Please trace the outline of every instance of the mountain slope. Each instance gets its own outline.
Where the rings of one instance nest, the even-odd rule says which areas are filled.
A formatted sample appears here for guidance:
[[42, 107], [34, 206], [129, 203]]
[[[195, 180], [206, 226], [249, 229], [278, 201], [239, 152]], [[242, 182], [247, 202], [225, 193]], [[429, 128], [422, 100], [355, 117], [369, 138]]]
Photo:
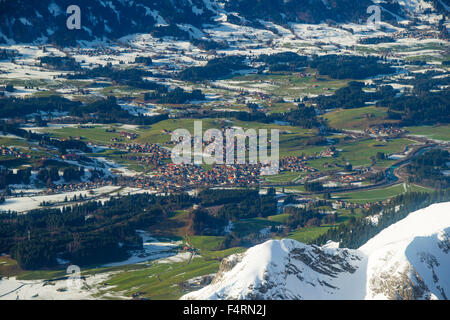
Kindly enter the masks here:
[[244, 253], [230, 256], [223, 261], [219, 271], [210, 285], [198, 291], [187, 294], [181, 299], [448, 299], [450, 292], [450, 217], [450, 202], [431, 205], [433, 206], [411, 213], [404, 219], [385, 229], [357, 250], [344, 249], [328, 246], [319, 247], [306, 245], [290, 239], [272, 240], [251, 248]]
[[318, 23], [327, 19], [333, 20], [337, 22], [355, 22], [367, 19], [366, 9], [373, 4], [371, 0], [294, 0], [287, 1], [283, 0], [232, 0], [226, 2], [225, 9], [231, 12], [236, 12], [248, 19], [260, 19], [269, 20], [280, 23], [289, 21], [292, 22]]
[[212, 6], [208, 0], [140, 0], [133, 1], [123, 0], [80, 0], [76, 1], [81, 13], [81, 30], [68, 30], [66, 26], [66, 20], [71, 15], [66, 13], [67, 8], [75, 2], [70, 0], [30, 1], [19, 0], [11, 1], [0, 0], [0, 40], [12, 39], [18, 42], [30, 42], [40, 39], [44, 41], [53, 41], [72, 44], [76, 40], [91, 40], [97, 38], [115, 39], [133, 33], [153, 33], [157, 36], [167, 35], [178, 36], [187, 36], [182, 30], [176, 27], [176, 24], [188, 23], [197, 26], [211, 21], [211, 17], [216, 15], [216, 6]]
[[[433, 204], [429, 207], [410, 214], [404, 219], [388, 227], [358, 249], [368, 258], [368, 294], [367, 298], [387, 298], [391, 299], [402, 298], [425, 298], [430, 294], [440, 299], [446, 299], [450, 297], [450, 253], [450, 203]], [[405, 283], [410, 291], [403, 290]]]
[[[217, 25], [225, 20], [238, 25], [250, 25], [260, 28], [265, 28], [259, 20], [270, 21], [285, 25], [290, 22], [317, 23], [329, 20], [341, 23], [348, 22], [365, 23], [368, 17], [367, 8], [375, 2], [384, 8], [381, 19], [390, 22], [394, 17], [422, 15], [425, 11], [429, 12], [444, 11], [444, 0], [288, 0], [141, 0], [79, 0], [75, 2], [68, 0], [29, 1], [23, 0], [0, 0], [0, 43], [14, 41], [19, 43], [42, 42], [54, 42], [61, 45], [76, 45], [77, 40], [107, 39], [112, 40], [134, 33], [151, 33], [154, 37], [170, 36], [186, 39], [190, 39], [190, 34], [185, 30], [191, 26], [201, 30], [204, 25]], [[81, 30], [67, 30], [66, 21], [70, 15], [65, 12], [71, 4], [79, 5], [81, 12]]]

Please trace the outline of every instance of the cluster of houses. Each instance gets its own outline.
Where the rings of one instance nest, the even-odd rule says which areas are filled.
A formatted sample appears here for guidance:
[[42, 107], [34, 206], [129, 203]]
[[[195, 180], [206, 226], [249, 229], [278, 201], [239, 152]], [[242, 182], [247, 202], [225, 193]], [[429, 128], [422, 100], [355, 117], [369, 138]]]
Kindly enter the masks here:
[[304, 157], [300, 156], [290, 156], [288, 157], [284, 157], [280, 159], [280, 170], [282, 171], [297, 172], [314, 172], [318, 170], [307, 165], [305, 160]]
[[374, 136], [383, 136], [394, 137], [398, 136], [407, 132], [406, 130], [395, 127], [389, 126], [373, 126], [364, 130], [365, 133]]
[[271, 100], [271, 96], [268, 94], [261, 92], [255, 92], [254, 95], [256, 99], [261, 100]]
[[64, 160], [75, 161], [76, 161], [80, 159], [80, 156], [76, 154], [72, 153], [70, 154], [65, 154], [60, 157]]
[[358, 203], [347, 202], [342, 200], [337, 200], [332, 203], [332, 208], [335, 209], [354, 209], [361, 208], [364, 206]]
[[127, 156], [126, 159], [128, 160], [140, 162], [145, 164], [153, 166], [160, 165], [162, 164], [162, 160], [165, 159], [169, 159], [166, 157], [164, 158], [157, 154], [151, 154], [147, 155], [137, 155]]
[[350, 183], [358, 181], [362, 180], [360, 179], [362, 178], [355, 175], [347, 174], [339, 176], [342, 183]]
[[131, 153], [144, 154], [136, 156], [135, 155], [126, 157], [128, 160], [137, 161], [145, 163], [151, 165], [158, 165], [162, 164], [164, 160], [170, 159], [171, 155], [170, 150], [166, 148], [162, 147], [158, 144], [149, 143], [141, 144], [123, 144], [115, 143], [108, 146], [115, 149], [124, 150]]
[[31, 155], [26, 153], [21, 152], [19, 149], [2, 145], [0, 147], [0, 151], [1, 155], [6, 156], [12, 156], [18, 158], [31, 158]]
[[171, 163], [166, 165], [158, 167], [154, 177], [155, 179], [180, 188], [187, 186], [200, 186], [223, 185], [239, 185], [243, 184], [248, 185], [258, 184], [261, 166], [257, 165], [215, 165], [210, 170], [206, 170], [200, 166], [192, 165], [176, 165]]
[[114, 49], [107, 47], [99, 47], [97, 48], [88, 48], [90, 49], [79, 48], [72, 53], [75, 55], [85, 55], [90, 57], [103, 56], [118, 56], [124, 53], [130, 53], [134, 51], [131, 49], [122, 49], [120, 50]]
[[42, 192], [45, 194], [55, 194], [65, 192], [82, 191], [94, 189], [106, 186], [110, 186], [114, 184], [112, 180], [105, 179], [101, 179], [99, 180], [74, 183], [56, 184], [44, 191]]
[[433, 31], [425, 29], [417, 29], [413, 30], [409, 29], [408, 30], [404, 30], [397, 32], [393, 34], [393, 37], [397, 39], [408, 39], [406, 38], [413, 39], [417, 39], [421, 40], [430, 39], [436, 40], [437, 37], [438, 39], [439, 34], [438, 32], [433, 30]]
[[333, 148], [330, 147], [328, 148], [327, 149], [320, 152], [320, 157], [336, 157], [338, 154], [337, 150]]
[[151, 153], [156, 154], [165, 159], [166, 159], [171, 156], [170, 155], [170, 151], [166, 148], [161, 147], [159, 144], [147, 143], [143, 144], [129, 144], [125, 145], [121, 144], [116, 145], [120, 148], [124, 148], [126, 151], [134, 153]]
[[126, 138], [130, 140], [134, 140], [138, 138], [139, 136], [139, 134], [135, 133], [128, 132], [124, 131], [120, 131], [122, 132], [119, 132], [119, 137], [124, 138]]

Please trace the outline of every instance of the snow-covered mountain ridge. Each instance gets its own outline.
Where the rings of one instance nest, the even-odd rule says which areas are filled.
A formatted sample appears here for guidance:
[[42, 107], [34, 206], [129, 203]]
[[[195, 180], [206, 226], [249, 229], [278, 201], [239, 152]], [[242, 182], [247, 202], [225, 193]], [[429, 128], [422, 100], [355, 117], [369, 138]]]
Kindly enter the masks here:
[[61, 45], [75, 45], [76, 41], [85, 40], [104, 39], [115, 40], [124, 36], [137, 33], [149, 33], [158, 38], [165, 36], [188, 39], [192, 36], [192, 30], [201, 30], [205, 26], [219, 25], [223, 20], [237, 25], [264, 28], [261, 20], [274, 22], [279, 25], [287, 25], [291, 22], [316, 24], [327, 21], [333, 21], [339, 23], [364, 23], [370, 15], [366, 10], [375, 3], [382, 8], [381, 19], [385, 22], [406, 18], [411, 19], [426, 15], [446, 12], [450, 3], [446, 0], [291, 0], [179, 0], [135, 0], [131, 1], [117, 0], [78, 0], [75, 4], [79, 6], [81, 14], [81, 30], [67, 30], [66, 21], [70, 15], [66, 11], [73, 1], [65, 0], [31, 1], [18, 0], [14, 1], [0, 0], [0, 43], [14, 42], [19, 43], [49, 43], [54, 42]]
[[198, 291], [187, 294], [181, 299], [448, 299], [450, 295], [450, 202], [435, 204], [409, 214], [406, 218], [388, 227], [356, 250], [338, 248], [334, 245], [317, 246], [304, 244], [291, 239], [271, 240], [251, 248], [241, 254], [237, 254], [224, 259], [214, 280], [210, 285]]

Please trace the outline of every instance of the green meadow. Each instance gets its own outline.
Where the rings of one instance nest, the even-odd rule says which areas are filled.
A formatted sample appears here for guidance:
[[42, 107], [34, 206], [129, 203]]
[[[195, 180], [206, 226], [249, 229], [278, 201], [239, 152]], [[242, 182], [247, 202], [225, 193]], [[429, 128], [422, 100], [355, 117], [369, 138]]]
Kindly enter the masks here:
[[369, 139], [348, 144], [342, 146], [338, 146], [335, 148], [343, 150], [339, 154], [338, 158], [343, 161], [351, 163], [354, 166], [369, 165], [371, 162], [370, 157], [376, 157], [378, 152], [382, 152], [386, 155], [402, 152], [409, 145], [417, 143], [413, 140], [402, 138], [396, 139], [391, 139], [385, 142], [383, 141], [378, 141], [375, 139]]
[[383, 201], [387, 199], [391, 198], [409, 191], [416, 192], [432, 192], [432, 189], [419, 186], [415, 185], [409, 185], [403, 183], [395, 185], [389, 187], [372, 190], [368, 190], [352, 192], [348, 193], [339, 193], [333, 194], [333, 198], [343, 200], [350, 202], [360, 203], [363, 204], [368, 202], [372, 202]]
[[367, 107], [350, 109], [339, 109], [328, 113], [323, 116], [328, 122], [328, 125], [333, 128], [353, 130], [363, 130], [373, 125], [381, 123], [393, 122], [395, 121], [387, 120], [387, 108], [384, 108], [372, 106]]
[[438, 126], [421, 126], [407, 127], [405, 128], [409, 133], [413, 135], [424, 136], [428, 138], [433, 139], [445, 141], [450, 141], [450, 125], [442, 125]]

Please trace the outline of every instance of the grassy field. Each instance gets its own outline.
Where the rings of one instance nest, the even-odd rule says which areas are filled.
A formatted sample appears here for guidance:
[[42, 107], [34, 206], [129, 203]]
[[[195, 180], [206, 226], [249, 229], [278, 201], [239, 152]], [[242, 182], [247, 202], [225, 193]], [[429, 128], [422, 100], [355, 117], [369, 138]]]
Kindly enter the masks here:
[[[272, 73], [270, 74], [254, 74], [235, 77], [227, 81], [223, 81], [233, 86], [251, 89], [258, 89], [279, 97], [298, 97], [302, 95], [313, 94], [324, 94], [332, 92], [347, 85], [348, 80], [332, 80], [326, 77], [322, 77], [317, 79], [313, 76], [300, 77], [298, 74]], [[315, 73], [313, 69], [306, 72]]]
[[143, 172], [148, 171], [153, 169], [153, 168], [141, 162], [133, 160], [130, 160], [125, 157], [130, 156], [134, 156], [134, 154], [119, 150], [108, 149], [101, 152], [87, 154], [93, 158], [98, 157], [102, 157], [114, 162], [136, 172]]
[[259, 232], [261, 230], [268, 227], [275, 225], [279, 225], [281, 223], [274, 221], [276, 220], [271, 220], [264, 218], [251, 218], [249, 219], [241, 220], [233, 224], [234, 226], [233, 231], [240, 237], [244, 237], [251, 233]]
[[[222, 258], [235, 253], [243, 252], [246, 249], [238, 247], [221, 251], [201, 251], [201, 256], [196, 256], [189, 264], [186, 262], [174, 262], [160, 263], [150, 261], [144, 264], [132, 265], [104, 268], [94, 268], [82, 269], [82, 275], [86, 276], [106, 273], [110, 273], [111, 277], [106, 281], [107, 287], [104, 289], [100, 288], [100, 293], [96, 295], [101, 298], [104, 294], [108, 294], [107, 298], [114, 296], [130, 298], [133, 293], [140, 292], [144, 292], [143, 296], [152, 299], [179, 299], [183, 294], [197, 289], [185, 289], [181, 284], [190, 279], [200, 276], [211, 274], [217, 272]], [[53, 270], [31, 271], [24, 271], [19, 268], [14, 260], [4, 257], [0, 257], [0, 276], [15, 276], [21, 280], [46, 280], [66, 276], [66, 270], [63, 268]]]
[[189, 236], [192, 245], [196, 248], [200, 249], [201, 250], [217, 250], [219, 247], [223, 242], [225, 238], [226, 237], [216, 236]]
[[99, 94], [103, 95], [104, 96], [114, 95], [118, 98], [131, 96], [135, 96], [136, 97], [141, 95], [148, 90], [144, 90], [131, 87], [127, 86], [107, 86], [109, 87], [105, 87], [97, 89]]
[[353, 166], [368, 165], [371, 163], [370, 157], [375, 157], [378, 152], [382, 152], [386, 154], [386, 155], [401, 152], [405, 149], [406, 146], [410, 145], [415, 143], [415, 141], [409, 139], [400, 138], [396, 139], [392, 139], [385, 142], [378, 141], [375, 139], [370, 139], [344, 145], [345, 146], [338, 146], [337, 149], [342, 149], [342, 152], [340, 152], [338, 158], [343, 161], [351, 163]]
[[[316, 130], [312, 129], [305, 129], [297, 127], [272, 124], [268, 124], [256, 122], [246, 122], [235, 120], [231, 121], [224, 119], [201, 119], [203, 132], [211, 128], [215, 128], [219, 129], [225, 126], [234, 126], [241, 127], [245, 130], [250, 129], [254, 129], [258, 132], [259, 129], [267, 129], [270, 136], [270, 129], [276, 129], [280, 130], [280, 156], [290, 155], [292, 154], [299, 155], [302, 151], [302, 143], [306, 138], [314, 136], [316, 134]], [[136, 141], [141, 142], [150, 142], [163, 144], [170, 141], [171, 135], [163, 132], [164, 129], [170, 132], [180, 128], [187, 129], [193, 136], [194, 132], [194, 121], [201, 121], [194, 119], [169, 119], [150, 126], [146, 130], [140, 129], [136, 131], [141, 135]]]
[[348, 193], [333, 194], [333, 198], [344, 200], [351, 202], [361, 203], [381, 201], [385, 200], [392, 197], [396, 196], [405, 192], [405, 186], [402, 184], [398, 184], [387, 188], [382, 188], [374, 190], [360, 191]]
[[330, 127], [341, 129], [356, 130], [363, 130], [367, 128], [372, 125], [389, 122], [395, 122], [387, 119], [387, 108], [379, 108], [372, 106], [368, 107], [359, 108], [351, 109], [341, 109], [333, 111], [328, 113], [323, 116], [327, 120]]
[[441, 126], [422, 126], [406, 127], [405, 129], [409, 131], [409, 133], [413, 135], [424, 136], [431, 139], [441, 140], [446, 141], [450, 141], [450, 125], [443, 125]]
[[293, 103], [272, 103], [269, 107], [268, 105], [269, 111], [269, 113], [282, 113], [287, 112], [292, 109], [296, 107], [295, 106]]
[[292, 182], [304, 174], [300, 173], [301, 172], [284, 172], [278, 175], [268, 176], [266, 177], [266, 181], [274, 183], [285, 183]]
[[287, 192], [302, 193], [306, 192], [306, 191], [303, 185], [299, 185], [297, 186], [290, 186], [285, 188], [286, 193]]
[[31, 80], [15, 79], [5, 78], [1, 78], [0, 76], [0, 85], [4, 85], [11, 84], [16, 87], [25, 86], [38, 87], [40, 88], [49, 86], [50, 82], [50, 81], [45, 80], [41, 79], [37, 80], [38, 79]]
[[434, 189], [413, 184], [410, 184], [406, 186], [408, 191], [417, 192], [425, 192], [429, 193], [434, 192]]
[[425, 188], [420, 186], [414, 185], [407, 186], [409, 185], [401, 183], [387, 188], [382, 188], [373, 190], [359, 191], [348, 193], [341, 193], [333, 194], [333, 199], [339, 199], [344, 200], [349, 202], [362, 203], [382, 201], [396, 196], [404, 193], [408, 191], [419, 192], [432, 192], [433, 190], [429, 188]]
[[287, 236], [287, 238], [293, 239], [303, 243], [311, 243], [316, 239], [323, 234], [324, 234], [332, 227], [330, 226], [321, 226], [319, 227], [310, 227], [290, 232]]
[[26, 141], [26, 140], [8, 136], [0, 136], [0, 145], [2, 145], [10, 147], [27, 147], [27, 149], [30, 145], [30, 143]]
[[217, 272], [222, 258], [234, 253], [243, 252], [245, 248], [235, 248], [222, 251], [214, 251], [202, 252], [200, 257], [195, 257], [188, 265], [186, 262], [174, 263], [148, 263], [145, 268], [133, 270], [129, 270], [113, 275], [111, 279], [107, 281], [108, 285], [115, 287], [109, 290], [117, 293], [121, 295], [129, 296], [133, 293], [138, 292], [144, 292], [143, 296], [152, 299], [177, 299], [189, 292], [197, 289], [185, 289], [180, 285], [184, 282], [195, 277], [211, 274]]
[[429, 54], [431, 55], [421, 55], [407, 56], [405, 59], [405, 61], [411, 62], [418, 61], [435, 62], [434, 61], [440, 62], [438, 61], [443, 61], [445, 60], [443, 56], [439, 54], [433, 55]]
[[[147, 142], [164, 144], [170, 141], [171, 137], [170, 131], [172, 132], [177, 129], [185, 129], [189, 131], [192, 136], [194, 135], [194, 121], [202, 121], [202, 126], [203, 132], [211, 128], [215, 128], [219, 129], [226, 125], [232, 124], [222, 119], [168, 119], [147, 127], [138, 129], [137, 131], [141, 136], [135, 141], [143, 143]], [[169, 133], [164, 133], [163, 130], [167, 130]]]
[[41, 97], [48, 97], [52, 96], [57, 95], [57, 93], [53, 91], [47, 90], [45, 91], [38, 91], [33, 93], [32, 96], [35, 97], [39, 98], [39, 97], [43, 98]]
[[[194, 122], [201, 120], [193, 119], [168, 119], [150, 126], [140, 127], [121, 127], [114, 125], [95, 126], [91, 128], [66, 127], [64, 128], [45, 128], [42, 132], [49, 132], [52, 136], [60, 138], [79, 137], [83, 140], [103, 145], [112, 143], [112, 138], [118, 138], [120, 143], [157, 143], [171, 147], [167, 144], [171, 139], [171, 132], [177, 129], [187, 129], [193, 137], [194, 133]], [[231, 126], [241, 127], [245, 130], [251, 129], [255, 129], [258, 134], [258, 129], [267, 129], [270, 140], [270, 129], [276, 129], [280, 130], [280, 156], [300, 155], [302, 153], [309, 154], [319, 152], [326, 147], [304, 147], [306, 139], [310, 138], [317, 134], [317, 130], [313, 129], [305, 129], [297, 127], [263, 123], [257, 122], [246, 122], [235, 120], [231, 121], [226, 119], [201, 119], [203, 132], [209, 129], [214, 128], [220, 129], [224, 127]], [[131, 141], [124, 138], [119, 138], [119, 131], [134, 132], [140, 135], [136, 140]], [[106, 128], [115, 128], [117, 132], [106, 132]]]
[[324, 168], [324, 166], [327, 162], [329, 164], [346, 165], [340, 159], [330, 158], [318, 158], [320, 159], [308, 160], [307, 164], [312, 167], [323, 172], [339, 169], [338, 167], [334, 167]]
[[401, 44], [397, 43], [387, 44], [386, 43], [375, 46], [371, 45], [360, 45], [355, 48], [359, 51], [370, 53], [371, 52], [383, 52], [387, 50], [394, 52], [398, 52], [401, 53], [418, 51], [427, 50], [431, 50], [444, 51], [449, 47], [441, 42], [422, 42], [414, 44]]
[[[331, 225], [323, 225], [321, 226], [313, 226], [304, 228], [289, 232], [286, 238], [290, 238], [298, 241], [304, 243], [308, 244], [312, 243], [319, 237], [327, 232], [331, 228], [335, 226]], [[337, 225], [344, 223], [352, 217], [361, 217], [361, 213], [356, 211], [353, 215], [347, 210], [343, 210], [339, 210], [338, 220], [337, 221]], [[281, 218], [287, 220], [288, 217]], [[323, 208], [327, 210], [332, 208]]]
[[267, 217], [268, 219], [268, 220], [282, 224], [286, 223], [287, 222], [289, 218], [289, 214], [277, 214], [279, 215], [275, 215]]
[[41, 131], [45, 132], [49, 132], [52, 136], [59, 138], [78, 137], [82, 137], [83, 140], [90, 141], [100, 144], [107, 144], [112, 143], [111, 139], [115, 138], [119, 138], [119, 134], [114, 132], [106, 132], [106, 128], [114, 126], [102, 125], [94, 126], [90, 128], [69, 127], [53, 129], [55, 128], [46, 128]]

